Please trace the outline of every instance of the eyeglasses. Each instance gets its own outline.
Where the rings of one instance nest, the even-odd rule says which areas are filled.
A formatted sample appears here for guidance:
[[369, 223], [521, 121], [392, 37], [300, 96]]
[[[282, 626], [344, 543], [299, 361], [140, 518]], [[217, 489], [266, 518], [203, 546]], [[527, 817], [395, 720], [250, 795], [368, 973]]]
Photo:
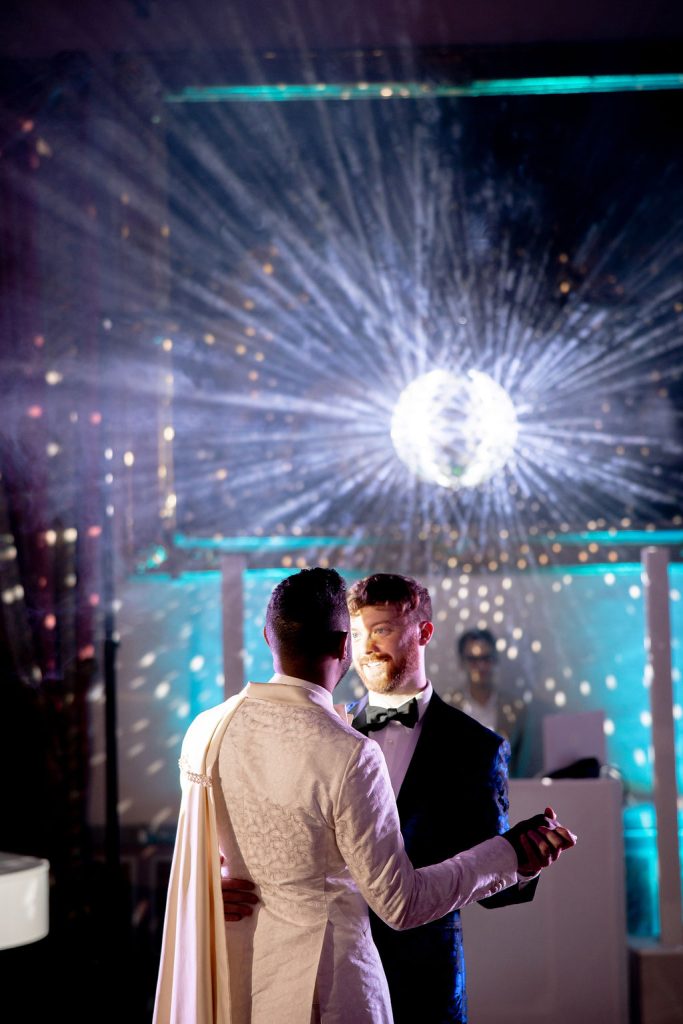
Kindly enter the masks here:
[[477, 662], [492, 663], [495, 661], [495, 656], [491, 654], [483, 654], [479, 655], [465, 655], [464, 658], [465, 662], [473, 663]]

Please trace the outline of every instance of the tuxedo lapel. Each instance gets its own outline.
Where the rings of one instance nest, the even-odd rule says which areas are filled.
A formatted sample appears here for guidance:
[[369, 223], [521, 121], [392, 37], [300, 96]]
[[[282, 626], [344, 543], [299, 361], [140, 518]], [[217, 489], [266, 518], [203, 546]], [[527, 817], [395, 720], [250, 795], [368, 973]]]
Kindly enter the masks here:
[[397, 805], [401, 821], [410, 813], [415, 803], [424, 800], [425, 788], [429, 781], [432, 756], [435, 746], [434, 734], [438, 730], [439, 708], [440, 698], [433, 692], [427, 708], [422, 719], [419, 737], [404, 779], [397, 797]]

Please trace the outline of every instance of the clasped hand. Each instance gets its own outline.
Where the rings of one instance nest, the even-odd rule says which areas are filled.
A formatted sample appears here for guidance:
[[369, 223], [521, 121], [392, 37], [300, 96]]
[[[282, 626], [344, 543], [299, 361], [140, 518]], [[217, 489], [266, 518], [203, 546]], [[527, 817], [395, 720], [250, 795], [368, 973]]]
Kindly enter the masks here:
[[522, 820], [502, 835], [512, 845], [518, 859], [518, 874], [530, 878], [557, 860], [563, 851], [576, 845], [577, 837], [557, 821], [554, 810], [547, 806], [543, 814], [538, 814], [529, 819]]

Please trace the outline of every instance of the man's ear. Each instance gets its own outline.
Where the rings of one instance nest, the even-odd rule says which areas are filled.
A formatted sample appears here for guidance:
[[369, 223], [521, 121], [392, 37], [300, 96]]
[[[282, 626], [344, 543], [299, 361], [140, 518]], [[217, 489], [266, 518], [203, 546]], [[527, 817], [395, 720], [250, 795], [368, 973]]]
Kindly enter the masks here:
[[426, 620], [419, 623], [419, 642], [421, 646], [426, 646], [431, 639], [434, 631], [434, 626], [432, 622]]
[[270, 644], [267, 633], [266, 627], [264, 625], [263, 632], [263, 636], [268, 647], [270, 648]]
[[334, 635], [334, 653], [337, 660], [343, 661], [347, 654], [347, 648], [350, 641], [348, 631], [336, 631]]

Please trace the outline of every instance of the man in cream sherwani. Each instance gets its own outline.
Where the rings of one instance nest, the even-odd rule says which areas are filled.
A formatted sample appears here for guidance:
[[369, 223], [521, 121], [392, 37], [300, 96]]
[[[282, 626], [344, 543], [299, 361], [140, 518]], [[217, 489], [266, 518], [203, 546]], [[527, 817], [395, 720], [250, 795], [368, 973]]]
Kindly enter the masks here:
[[[439, 918], [452, 909], [493, 894], [517, 881], [518, 856], [523, 860], [530, 842], [543, 849], [548, 864], [575, 841], [567, 830], [542, 815], [437, 865], [414, 869], [404, 851], [392, 788], [379, 746], [350, 727], [334, 710], [331, 693], [350, 665], [345, 584], [334, 570], [312, 569], [287, 578], [274, 591], [268, 607], [265, 634], [272, 651], [275, 673], [269, 684], [249, 684], [242, 693], [196, 719], [185, 738], [181, 760], [182, 804], [170, 883], [154, 1024], [390, 1024], [392, 1017], [386, 981], [369, 928], [367, 905], [394, 928], [409, 928]], [[221, 853], [231, 876], [253, 879], [260, 900], [252, 916], [225, 928], [220, 877]]]

